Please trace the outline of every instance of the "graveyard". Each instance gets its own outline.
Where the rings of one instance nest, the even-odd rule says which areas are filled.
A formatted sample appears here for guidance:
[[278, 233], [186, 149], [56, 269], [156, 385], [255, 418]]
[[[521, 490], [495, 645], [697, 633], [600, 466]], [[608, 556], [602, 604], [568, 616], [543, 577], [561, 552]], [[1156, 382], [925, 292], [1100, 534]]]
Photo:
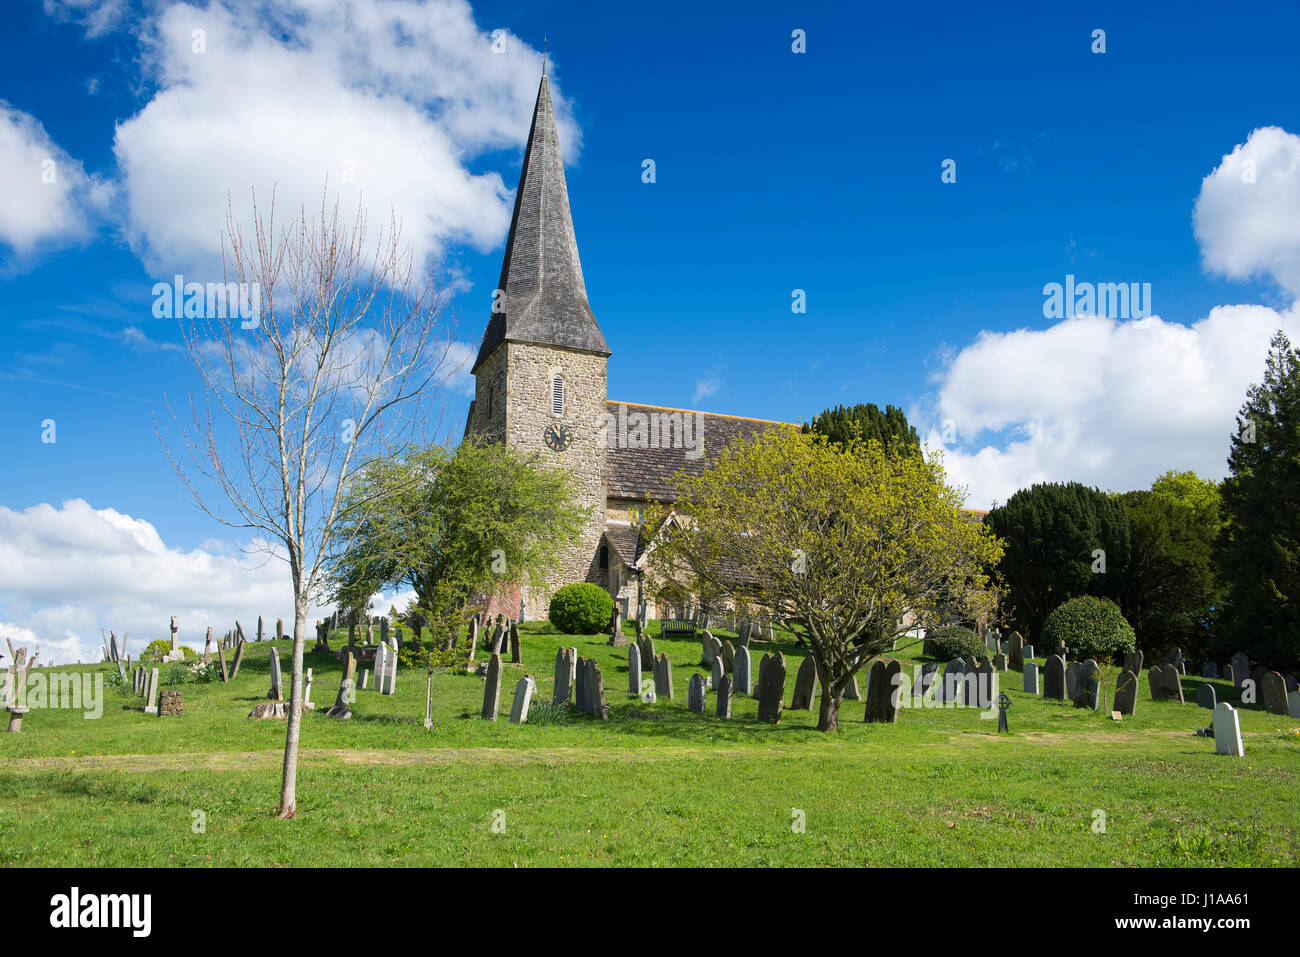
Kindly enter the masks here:
[[[284, 720], [250, 718], [254, 710], [272, 711], [275, 656], [287, 663], [291, 641], [246, 640], [229, 681], [168, 681], [169, 662], [156, 663], [155, 701], [135, 692], [135, 676], [103, 689], [102, 715], [92, 721], [70, 708], [31, 708], [19, 734], [4, 735], [0, 852], [8, 866], [416, 866], [420, 865], [679, 866], [1294, 866], [1300, 862], [1300, 720], [1245, 701], [1231, 680], [1180, 674], [1181, 704], [1144, 668], [1127, 714], [1113, 718], [1114, 688], [1103, 684], [1097, 710], [1046, 697], [1047, 658], [1025, 658], [1040, 671], [1038, 693], [1026, 692], [1022, 671], [996, 670], [1008, 730], [1000, 732], [995, 708], [900, 706], [891, 720], [869, 721], [865, 670], [858, 699], [844, 701], [838, 734], [817, 732], [817, 702], [797, 680], [805, 652], [780, 630], [749, 640], [751, 695], [740, 690], [736, 633], [712, 629], [732, 660], [710, 665], [708, 640], [686, 632], [665, 633], [653, 619], [645, 630], [661, 673], [632, 694], [628, 656], [643, 657], [630, 621], [617, 648], [607, 634], [561, 635], [547, 621], [521, 624], [518, 663], [501, 654], [495, 720], [484, 718], [486, 675], [462, 672], [435, 674], [427, 728], [424, 672], [398, 665], [385, 694], [370, 673], [347, 701], [347, 721], [327, 716], [344, 674], [335, 654], [307, 649], [313, 708], [303, 716], [297, 816], [287, 823], [274, 817], [284, 745]], [[1217, 754], [1215, 740], [1195, 733], [1212, 724], [1212, 712], [1197, 703], [1209, 690], [1236, 709], [1244, 755]], [[778, 721], [759, 721], [760, 659], [780, 651], [787, 665]], [[605, 706], [599, 715], [592, 683], [580, 679], [553, 705], [565, 647], [596, 663]], [[905, 675], [934, 660], [901, 641], [892, 657]], [[118, 672], [113, 664], [34, 670], [39, 674]], [[718, 676], [732, 689], [728, 716], [718, 716]], [[532, 693], [527, 718], [520, 717], [516, 693]], [[345, 631], [329, 635], [335, 653], [347, 642]]]

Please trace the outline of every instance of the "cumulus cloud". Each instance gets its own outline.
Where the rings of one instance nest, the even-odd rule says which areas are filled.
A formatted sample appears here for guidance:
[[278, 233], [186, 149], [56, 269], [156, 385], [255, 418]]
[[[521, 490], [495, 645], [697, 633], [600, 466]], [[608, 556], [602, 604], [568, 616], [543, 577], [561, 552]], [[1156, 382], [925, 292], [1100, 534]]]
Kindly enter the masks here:
[[[129, 649], [134, 655], [151, 640], [168, 637], [169, 616], [177, 615], [181, 642], [201, 651], [207, 626], [222, 635], [238, 617], [248, 635], [261, 614], [273, 632], [275, 617], [284, 617], [286, 630], [291, 627], [293, 606], [287, 566], [263, 552], [249, 554], [214, 541], [192, 551], [166, 545], [152, 524], [109, 508], [96, 508], [76, 498], [57, 507], [46, 503], [20, 511], [0, 507], [0, 633], [18, 644], [41, 645], [41, 663], [100, 660], [100, 628], [129, 634]], [[312, 609], [312, 618], [324, 616], [324, 609]]]
[[87, 216], [105, 200], [106, 188], [103, 183], [87, 175], [82, 165], [58, 146], [34, 117], [0, 100], [0, 181], [6, 185], [4, 201], [0, 203], [0, 242], [22, 257], [40, 248], [79, 241], [91, 235]]
[[1254, 130], [1243, 144], [1236, 146], [1204, 180], [1194, 211], [1195, 234], [1207, 269], [1237, 280], [1269, 275], [1294, 297], [1300, 296], [1300, 137], [1275, 126]]
[[[125, 196], [128, 238], [148, 267], [161, 275], [174, 269], [215, 270], [228, 195], [238, 220], [247, 221], [252, 188], [264, 207], [275, 189], [279, 213], [318, 206], [326, 179], [348, 211], [363, 203], [375, 231], [395, 212], [417, 257], [437, 256], [456, 243], [487, 250], [501, 242], [510, 221], [510, 187], [497, 172], [470, 172], [469, 161], [495, 149], [517, 150], [526, 138], [541, 68], [541, 55], [507, 32], [499, 33], [494, 54], [492, 29], [480, 30], [467, 3], [448, 0], [418, 4], [388, 0], [326, 0], [319, 2], [230, 0], [203, 8], [182, 3], [169, 5], [143, 24], [146, 68], [158, 87], [149, 104], [117, 128], [115, 148]], [[566, 101], [553, 91], [567, 159], [574, 160], [580, 141]]]
[[[985, 331], [964, 349], [943, 351], [934, 380], [938, 389], [912, 410], [913, 419], [928, 427], [927, 444], [944, 453], [951, 479], [969, 488], [972, 507], [987, 507], [1036, 482], [1075, 480], [1119, 491], [1145, 487], [1166, 469], [1191, 469], [1206, 477], [1223, 477], [1230, 433], [1249, 385], [1261, 378], [1271, 334], [1279, 328], [1300, 342], [1300, 307], [1279, 310], [1260, 305], [1223, 305], [1189, 326], [1153, 317], [1123, 321], [1094, 317], [1067, 319], [1043, 330]], [[1207, 268], [1237, 278], [1267, 275], [1293, 294], [1300, 294], [1300, 138], [1273, 127], [1255, 131], [1206, 178], [1196, 203], [1195, 230]], [[1255, 183], [1241, 182], [1246, 159], [1254, 160]]]

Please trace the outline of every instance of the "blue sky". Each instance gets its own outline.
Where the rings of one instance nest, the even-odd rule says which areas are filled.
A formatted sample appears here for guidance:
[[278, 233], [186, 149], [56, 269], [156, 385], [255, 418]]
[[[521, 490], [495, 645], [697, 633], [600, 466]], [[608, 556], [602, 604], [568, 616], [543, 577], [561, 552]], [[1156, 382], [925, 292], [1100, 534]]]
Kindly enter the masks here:
[[[591, 303], [611, 348], [609, 397], [794, 422], [838, 403], [901, 404], [982, 508], [1035, 479], [1077, 479], [1116, 489], [1144, 486], [1168, 467], [1221, 475], [1232, 415], [1261, 366], [1272, 328], [1295, 329], [1300, 273], [1300, 71], [1294, 66], [1300, 7], [1284, 4], [1136, 4], [877, 5], [851, 11], [832, 4], [414, 4], [419, 29], [399, 43], [378, 0], [320, 5], [313, 14], [286, 4], [14, 3], [0, 41], [1, 169], [10, 198], [34, 196], [29, 208], [0, 215], [0, 273], [7, 358], [0, 373], [0, 543], [59, 537], [30, 510], [46, 505], [67, 536], [108, 509], [139, 543], [156, 534], [163, 555], [221, 556], [236, 543], [189, 503], [166, 461], [153, 426], [165, 394], [181, 399], [195, 386], [173, 322], [152, 317], [152, 283], [210, 265], [213, 198], [294, 179], [308, 197], [351, 147], [333, 144], [353, 135], [315, 95], [326, 86], [380, 114], [366, 159], [372, 195], [392, 201], [453, 284], [458, 341], [477, 343], [495, 284], [545, 34], [563, 126], [571, 203]], [[1045, 319], [1043, 287], [1070, 274], [1082, 281], [1151, 283], [1155, 319]], [[0, 618], [40, 633], [85, 629], [89, 612], [61, 620], [39, 587], [0, 582]], [[464, 376], [448, 384], [445, 422], [458, 433], [468, 401]], [[42, 185], [32, 157], [59, 159], [59, 191]], [[284, 82], [244, 81], [253, 62], [282, 66]], [[208, 30], [206, 57], [186, 59], [190, 26]], [[507, 30], [505, 54], [485, 53], [495, 29]], [[1241, 160], [1258, 162], [1258, 180], [1242, 187]], [[791, 313], [792, 290], [807, 292], [807, 314]], [[90, 507], [79, 520], [59, 511], [78, 498]], [[956, 161], [956, 183], [940, 182], [944, 159]], [[642, 160], [655, 160], [656, 183], [642, 183]], [[57, 442], [41, 443], [44, 420], [56, 421]], [[806, 53], [791, 51], [794, 29], [806, 31]], [[1094, 29], [1105, 30], [1105, 53], [1092, 53]]]

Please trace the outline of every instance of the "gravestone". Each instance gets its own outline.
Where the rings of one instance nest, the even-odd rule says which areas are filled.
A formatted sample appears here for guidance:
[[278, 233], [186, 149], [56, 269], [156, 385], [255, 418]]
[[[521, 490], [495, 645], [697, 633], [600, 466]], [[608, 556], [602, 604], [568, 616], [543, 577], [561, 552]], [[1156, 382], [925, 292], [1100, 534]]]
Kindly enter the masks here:
[[1221, 678], [1236, 687], [1238, 685], [1232, 665], [1230, 663], [1224, 667]]
[[[716, 718], [731, 718], [732, 676], [724, 674], [717, 688]], [[737, 649], [747, 651], [748, 649]]]
[[705, 679], [697, 673], [692, 675], [688, 687], [688, 695], [687, 706], [689, 711], [696, 713], [703, 714], [705, 709]]
[[1199, 706], [1213, 711], [1217, 705], [1217, 698], [1214, 686], [1207, 683], [1200, 686], [1197, 691], [1196, 701]]
[[1049, 655], [1046, 660], [1044, 671], [1044, 690], [1043, 695], [1045, 699], [1066, 700], [1065, 667], [1064, 659], [1058, 655]]
[[155, 668], [149, 670], [148, 681], [146, 688], [144, 713], [152, 715], [158, 715], [158, 707], [157, 703], [159, 690], [159, 669]]
[[718, 655], [720, 649], [715, 649], [714, 644], [715, 639], [709, 631], [705, 630], [702, 634], [701, 638], [702, 650], [700, 664], [702, 667], [711, 668]]
[[751, 624], [747, 621], [740, 623], [737, 641], [742, 646], [749, 646], [751, 635]]
[[351, 715], [349, 704], [353, 697], [354, 677], [356, 666], [356, 660], [351, 652], [347, 652], [344, 661], [344, 665], [339, 688], [335, 703], [327, 713], [328, 717], [343, 720], [349, 719]]
[[849, 682], [845, 688], [844, 695], [844, 700], [861, 700], [861, 695], [857, 680], [857, 674], [850, 676]]
[[1030, 644], [1025, 644], [1023, 651], [1022, 660], [1028, 660], [1034, 658], [1036, 655], [1034, 646]]
[[730, 641], [723, 641], [721, 647], [721, 658], [727, 671], [732, 671], [735, 654], [735, 649]]
[[579, 656], [575, 662], [574, 685], [574, 707], [581, 713], [590, 713], [591, 705], [591, 697], [588, 685], [588, 674], [585, 657]]
[[962, 700], [966, 669], [965, 660], [958, 658], [949, 662], [945, 668], [944, 674], [936, 700], [946, 704], [958, 703]]
[[267, 696], [270, 700], [283, 700], [282, 676], [280, 662], [278, 653], [278, 649], [272, 648], [271, 653], [271, 686]]
[[1023, 670], [1024, 660], [1024, 644], [1023, 639], [1018, 631], [1013, 631], [1009, 638], [1009, 665], [1012, 670]]
[[641, 661], [643, 670], [649, 669], [653, 670], [656, 660], [655, 649], [653, 639], [648, 635], [643, 635], [638, 639], [641, 655]]
[[1288, 714], [1290, 718], [1300, 719], [1300, 691], [1292, 691], [1287, 694]]
[[511, 662], [515, 664], [521, 663], [521, 641], [517, 623], [511, 623], [509, 630], [509, 637], [511, 658]]
[[1123, 658], [1122, 669], [1130, 671], [1136, 675], [1140, 675], [1143, 663], [1143, 652], [1139, 651], [1124, 653]]
[[602, 677], [598, 663], [595, 658], [587, 658], [585, 662], [586, 666], [586, 674], [585, 689], [588, 708], [587, 712], [604, 720], [608, 720], [609, 711], [606, 705]]
[[1078, 694], [1078, 675], [1080, 663], [1076, 661], [1069, 661], [1066, 665], [1065, 679], [1066, 681], [1066, 699], [1073, 702]]
[[1251, 670], [1248, 656], [1242, 652], [1237, 652], [1231, 657], [1230, 662], [1235, 685], [1240, 688], [1245, 679], [1250, 676]]
[[1134, 715], [1138, 696], [1139, 680], [1135, 672], [1125, 669], [1118, 676], [1113, 697], [1113, 710], [1118, 712], [1122, 715], [1129, 716]]
[[765, 654], [760, 661], [758, 688], [758, 720], [773, 723], [779, 722], [783, 706], [784, 691], [786, 676], [786, 661], [780, 652]]
[[233, 681], [237, 676], [242, 659], [245, 643], [244, 639], [240, 638], [236, 646], [229, 680]]
[[1263, 700], [1266, 712], [1275, 715], [1288, 716], [1288, 709], [1287, 693], [1285, 681], [1281, 674], [1275, 671], [1269, 671], [1263, 677]]
[[1088, 659], [1080, 665], [1076, 678], [1076, 694], [1074, 698], [1075, 707], [1097, 710], [1099, 706], [1100, 689], [1099, 685], [1100, 671], [1098, 663], [1092, 659]]
[[888, 660], [877, 658], [872, 662], [868, 677], [866, 704], [864, 716], [864, 722], [893, 723], [897, 722], [899, 686], [902, 665], [900, 661], [893, 659]]
[[359, 684], [359, 690], [368, 690], [370, 686], [371, 669], [364, 669], [361, 673]]
[[1262, 705], [1264, 704], [1264, 700], [1263, 696], [1265, 681], [1268, 671], [1261, 666], [1258, 666], [1251, 671], [1251, 676], [1254, 686], [1255, 703]]
[[939, 670], [939, 664], [934, 662], [921, 664], [920, 679], [914, 683], [912, 690], [913, 697], [924, 699], [935, 685], [935, 679]]
[[1244, 749], [1241, 735], [1239, 717], [1236, 710], [1226, 702], [1221, 702], [1214, 708], [1212, 724], [1214, 733], [1216, 754], [1244, 757]]
[[303, 703], [304, 710], [314, 710], [316, 706], [311, 699], [313, 680], [313, 668], [307, 668], [304, 678]]
[[985, 631], [984, 639], [986, 649], [992, 653], [997, 653], [999, 650], [997, 637], [995, 633], [991, 628]]
[[487, 671], [481, 716], [484, 720], [497, 721], [499, 711], [502, 661], [499, 653], [493, 653], [490, 657]]
[[1219, 676], [1217, 663], [1208, 660], [1202, 667], [1202, 678], [1217, 679]]
[[671, 701], [673, 696], [672, 672], [670, 660], [666, 652], [661, 654], [655, 661], [654, 674], [656, 697], [661, 697]]
[[535, 690], [535, 686], [531, 676], [523, 676], [516, 685], [510, 718], [510, 722], [516, 724], [526, 723], [532, 695]]
[[396, 649], [391, 646], [387, 646], [388, 650], [384, 659], [384, 672], [380, 680], [380, 693], [386, 695], [394, 695], [396, 675], [398, 660]]
[[557, 650], [554, 674], [553, 704], [557, 705], [570, 703], [572, 699], [577, 656], [576, 648], [568, 648], [562, 647]]
[[1008, 667], [1008, 660], [1007, 655], [1000, 653], [994, 656], [992, 664], [997, 671], [1006, 671]]
[[992, 660], [983, 660], [977, 669], [977, 676], [975, 686], [976, 693], [975, 706], [982, 709], [988, 709], [993, 707], [996, 682], [996, 674]]
[[731, 686], [733, 692], [748, 696], [751, 692], [750, 678], [751, 674], [751, 655], [748, 647], [742, 646], [737, 648], [733, 664], [733, 680]]
[[1173, 700], [1181, 704], [1185, 704], [1181, 684], [1181, 677], [1176, 667], [1171, 664], [1151, 668], [1148, 672], [1149, 686], [1153, 700], [1160, 701]]
[[791, 704], [791, 710], [811, 710], [817, 679], [815, 663], [811, 655], [806, 655], [803, 660], [797, 673]]
[[1039, 672], [1038, 667], [1033, 661], [1026, 661], [1023, 665], [1023, 691], [1028, 694], [1039, 695]]
[[715, 689], [720, 685], [722, 676], [726, 674], [726, 670], [721, 659], [716, 657], [712, 663], [710, 681], [711, 679], [711, 686]]
[[635, 642], [630, 642], [628, 648], [628, 693], [636, 696], [640, 694], [641, 675], [640, 650]]

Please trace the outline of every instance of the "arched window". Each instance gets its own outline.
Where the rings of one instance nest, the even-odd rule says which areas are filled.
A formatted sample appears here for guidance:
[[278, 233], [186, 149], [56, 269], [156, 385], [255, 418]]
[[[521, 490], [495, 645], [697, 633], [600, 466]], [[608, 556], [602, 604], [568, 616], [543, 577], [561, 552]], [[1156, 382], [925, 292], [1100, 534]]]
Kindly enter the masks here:
[[552, 411], [554, 416], [562, 416], [564, 409], [564, 383], [561, 376], [557, 375], [553, 378], [552, 385]]

